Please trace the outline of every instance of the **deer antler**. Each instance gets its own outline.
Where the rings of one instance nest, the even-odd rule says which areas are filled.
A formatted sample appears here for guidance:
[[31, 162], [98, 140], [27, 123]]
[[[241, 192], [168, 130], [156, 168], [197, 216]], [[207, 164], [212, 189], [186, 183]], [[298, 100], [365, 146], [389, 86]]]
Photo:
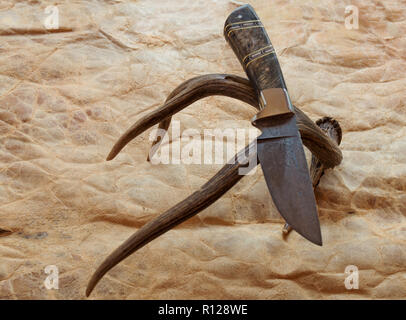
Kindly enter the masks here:
[[[195, 215], [213, 203], [239, 181], [244, 176], [239, 174], [239, 170], [246, 167], [250, 163], [257, 158], [255, 147], [255, 140], [234, 156], [234, 161], [230, 161], [215, 175], [197, 191], [170, 209], [142, 227], [105, 259], [92, 276], [85, 293], [88, 297], [100, 279], [113, 267], [127, 257], [154, 239]], [[161, 129], [168, 129], [172, 115], [178, 112], [199, 99], [213, 95], [222, 95], [238, 99], [258, 108], [257, 95], [247, 79], [232, 75], [222, 74], [213, 74], [197, 77], [189, 80], [180, 85], [171, 93], [163, 106], [140, 119], [123, 134], [116, 143], [109, 154], [107, 160], [113, 159], [130, 141], [149, 128], [158, 123]], [[313, 186], [316, 186], [325, 168], [331, 168], [339, 164], [343, 158], [338, 145], [341, 140], [341, 130], [337, 121], [325, 117], [317, 122], [326, 131], [328, 136], [298, 108], [294, 107], [298, 127], [303, 143], [313, 154], [312, 165], [310, 170], [313, 181]], [[159, 139], [155, 139], [153, 145], [159, 143]], [[285, 230], [289, 229], [285, 225]]]

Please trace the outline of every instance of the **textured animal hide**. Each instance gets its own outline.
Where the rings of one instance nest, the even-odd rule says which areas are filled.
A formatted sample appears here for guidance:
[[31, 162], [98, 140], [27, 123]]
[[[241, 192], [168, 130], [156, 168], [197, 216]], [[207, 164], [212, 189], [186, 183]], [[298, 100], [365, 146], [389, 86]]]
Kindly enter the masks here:
[[[2, 0], [0, 9], [0, 298], [82, 299], [89, 276], [105, 257], [137, 229], [199, 188], [219, 169], [221, 165], [152, 164], [146, 161], [151, 130], [134, 140], [111, 162], [104, 160], [117, 138], [141, 116], [159, 106], [176, 86], [190, 77], [208, 73], [232, 73], [244, 76], [241, 66], [222, 36], [224, 20], [237, 5], [234, 1], [107, 1], [58, 1], [59, 27], [48, 31], [43, 25], [51, 13], [44, 9], [54, 1], [20, 2]], [[285, 299], [404, 298], [406, 294], [406, 133], [405, 90], [406, 80], [405, 5], [400, 1], [350, 1], [359, 9], [359, 29], [348, 30], [345, 24], [345, 3], [329, 1], [259, 1], [250, 1], [261, 18], [276, 49], [293, 102], [313, 119], [330, 116], [338, 120], [343, 130], [343, 163], [333, 170], [327, 170], [316, 190], [324, 247], [317, 247], [293, 232], [284, 238], [281, 232], [283, 221], [271, 201], [260, 167], [254, 175], [247, 176], [211, 207], [152, 242], [111, 270], [95, 289], [91, 298], [168, 299]], [[173, 117], [181, 123], [181, 129], [251, 128], [250, 119], [256, 112], [244, 103], [224, 97], [211, 97], [194, 104]], [[359, 269], [359, 289], [349, 290], [345, 287], [346, 269], [351, 264]], [[47, 290], [45, 267], [55, 265], [59, 271], [59, 290]]]

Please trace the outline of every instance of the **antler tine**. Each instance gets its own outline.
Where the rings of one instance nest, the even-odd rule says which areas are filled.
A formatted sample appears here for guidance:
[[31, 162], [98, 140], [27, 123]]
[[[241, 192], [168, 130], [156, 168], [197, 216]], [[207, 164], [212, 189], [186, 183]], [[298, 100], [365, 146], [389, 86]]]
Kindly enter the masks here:
[[[339, 139], [336, 140], [335, 136], [330, 137], [317, 125], [302, 111], [298, 108], [294, 106], [294, 111], [297, 118], [297, 125], [301, 135], [302, 142], [318, 159], [326, 169], [335, 167], [342, 162], [342, 153], [338, 145], [341, 141], [341, 129], [337, 121], [334, 120], [335, 130], [337, 130]], [[322, 122], [322, 119], [317, 120]]]
[[239, 82], [242, 81], [244, 82], [249, 81], [243, 78], [231, 75], [219, 74], [200, 76], [189, 80], [178, 86], [170, 96], [175, 95], [170, 99], [164, 105], [148, 114], [139, 120], [126, 131], [117, 141], [108, 155], [107, 160], [113, 159], [125, 146], [129, 142], [143, 132], [154, 125], [180, 111], [189, 105], [198, 100], [208, 96], [217, 95], [227, 96], [241, 100], [252, 105], [257, 105], [257, 99], [253, 90], [246, 91], [246, 84]]
[[234, 161], [228, 162], [224, 167], [196, 192], [170, 209], [142, 227], [136, 232], [111, 254], [104, 261], [95, 272], [88, 284], [86, 291], [86, 296], [89, 296], [92, 291], [101, 278], [113, 267], [127, 257], [160, 235], [168, 231], [203, 210], [217, 200], [244, 176], [238, 173], [240, 168], [244, 167], [257, 157], [254, 141], [234, 156]]
[[[165, 102], [166, 105], [171, 99], [177, 95], [182, 91], [186, 89], [186, 88], [190, 83], [190, 82], [195, 80], [197, 78], [193, 78], [184, 82], [172, 91], [168, 96]], [[158, 126], [158, 129], [161, 130], [167, 131], [169, 127], [171, 122], [172, 116], [169, 116], [161, 121]], [[157, 134], [154, 140], [151, 145], [151, 150], [156, 144], [158, 148], [162, 138], [163, 138], [161, 135]], [[147, 161], [150, 161], [150, 156], [154, 155], [150, 152], [147, 158]]]
[[[252, 162], [252, 157], [256, 157], [255, 143], [251, 142], [246, 148], [235, 155], [234, 161], [228, 163], [199, 190], [152, 221], [148, 223], [141, 228], [110, 255], [106, 258], [93, 275], [87, 287], [86, 294], [88, 296], [105, 273], [121, 261], [157, 237], [198, 213], [217, 200], [244, 176], [239, 174], [239, 169]], [[197, 100], [210, 95], [222, 95], [236, 98], [257, 107], [258, 103], [256, 95], [248, 80], [237, 76], [218, 74], [193, 78], [187, 81], [174, 90], [166, 103], [162, 107], [139, 120], [118, 140], [109, 155], [108, 160], [113, 159], [122, 148], [132, 139], [150, 127], [161, 121], [161, 126], [169, 126], [171, 116]], [[303, 142], [320, 161], [326, 169], [338, 165], [342, 159], [342, 155], [337, 143], [330, 138], [303, 113], [298, 108], [294, 107], [298, 126]], [[322, 176], [312, 175], [313, 180]], [[341, 139], [341, 130], [339, 135], [338, 144]], [[338, 130], [339, 126], [333, 129]]]
[[[221, 74], [209, 74], [211, 75], [200, 76], [185, 82], [176, 88], [168, 97], [169, 101], [174, 95], [177, 98], [193, 88], [203, 88], [208, 85], [215, 84], [211, 95], [220, 95], [237, 98], [259, 109], [258, 99], [254, 89], [251, 85], [248, 79], [233, 75]], [[337, 143], [330, 143], [333, 141], [328, 136], [323, 134], [323, 132], [308, 116], [295, 106], [293, 106], [297, 119], [297, 124], [302, 137], [303, 142], [309, 149], [312, 153], [317, 154], [320, 160], [323, 164], [325, 168], [331, 168], [340, 163], [342, 159], [342, 155]], [[167, 131], [171, 122], [171, 116], [166, 117], [162, 117], [159, 128]], [[162, 136], [158, 134], [151, 146], [153, 147], [161, 141]], [[318, 139], [312, 141], [312, 137], [316, 137], [317, 135]], [[237, 95], [235, 89], [238, 88]], [[185, 104], [182, 109], [188, 105]], [[150, 156], [153, 154], [150, 151]]]
[[[186, 220], [195, 215], [213, 203], [225, 193], [243, 177], [239, 172], [240, 169], [251, 163], [254, 159], [258, 161], [255, 148], [255, 142], [251, 142], [245, 149], [236, 154], [233, 161], [227, 163], [222, 169], [197, 191], [170, 209], [142, 227], [111, 254], [106, 258], [93, 275], [86, 289], [86, 294], [88, 297], [96, 285], [105, 274], [118, 263], [154, 239]], [[333, 141], [322, 139], [326, 136], [320, 129], [320, 133], [316, 131], [310, 131], [309, 138], [306, 142], [307, 146], [312, 150], [312, 141], [328, 141], [328, 145], [334, 143]], [[301, 121], [303, 125], [299, 128], [302, 135], [313, 123], [309, 118], [302, 113], [298, 113], [298, 122]], [[321, 176], [312, 175], [312, 179], [320, 179]], [[339, 159], [338, 154], [332, 158]], [[313, 186], [316, 182], [313, 180]]]
[[[232, 88], [230, 85], [231, 81], [235, 87], [241, 86], [242, 90], [244, 90], [248, 100], [244, 101], [258, 109], [259, 107], [257, 96], [253, 88], [252, 88], [248, 79], [233, 75], [227, 74], [208, 74], [210, 75], [205, 75], [194, 78], [194, 79], [199, 85], [203, 87], [211, 82], [223, 77], [228, 80], [221, 83], [217, 88], [219, 92], [226, 92], [226, 94], [223, 93], [218, 95], [234, 97]], [[162, 140], [163, 136], [158, 133], [156, 137], [152, 143], [150, 152], [147, 160], [149, 161], [151, 156], [153, 156], [154, 152], [153, 150], [157, 150]], [[171, 120], [171, 116], [162, 120], [159, 124], [158, 129], [164, 130], [166, 132], [170, 126]], [[181, 91], [187, 87], [188, 81], [186, 81], [175, 89], [168, 97], [167, 100], [168, 101], [175, 96]], [[216, 93], [212, 94], [216, 96]]]
[[[342, 138], [342, 131], [338, 121], [330, 117], [324, 117], [317, 120], [316, 125], [322, 129], [330, 139], [331, 139], [338, 145], [340, 145]], [[321, 162], [315, 154], [312, 154], [311, 164], [309, 169], [311, 178], [313, 182], [313, 187], [316, 188], [326, 168], [325, 164]]]

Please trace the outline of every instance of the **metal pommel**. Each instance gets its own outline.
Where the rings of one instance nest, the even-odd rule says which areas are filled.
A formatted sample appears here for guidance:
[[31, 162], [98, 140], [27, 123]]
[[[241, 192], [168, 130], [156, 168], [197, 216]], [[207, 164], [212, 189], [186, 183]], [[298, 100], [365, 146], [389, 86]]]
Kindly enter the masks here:
[[283, 88], [268, 88], [260, 92], [260, 101], [261, 111], [256, 114], [251, 120], [252, 124], [261, 119], [291, 114], [293, 116], [294, 114], [293, 109], [287, 90]]

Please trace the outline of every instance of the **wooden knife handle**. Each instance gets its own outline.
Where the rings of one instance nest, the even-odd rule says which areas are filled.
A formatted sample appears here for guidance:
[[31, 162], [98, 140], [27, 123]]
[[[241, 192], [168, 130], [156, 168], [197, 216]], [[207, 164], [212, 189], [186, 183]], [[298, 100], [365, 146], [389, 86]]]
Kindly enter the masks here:
[[258, 91], [262, 91], [269, 88], [281, 88], [286, 89], [286, 85], [282, 73], [275, 51], [271, 43], [264, 27], [253, 8], [249, 5], [243, 5], [232, 12], [226, 20], [224, 28], [224, 36], [237, 56], [249, 78]]

